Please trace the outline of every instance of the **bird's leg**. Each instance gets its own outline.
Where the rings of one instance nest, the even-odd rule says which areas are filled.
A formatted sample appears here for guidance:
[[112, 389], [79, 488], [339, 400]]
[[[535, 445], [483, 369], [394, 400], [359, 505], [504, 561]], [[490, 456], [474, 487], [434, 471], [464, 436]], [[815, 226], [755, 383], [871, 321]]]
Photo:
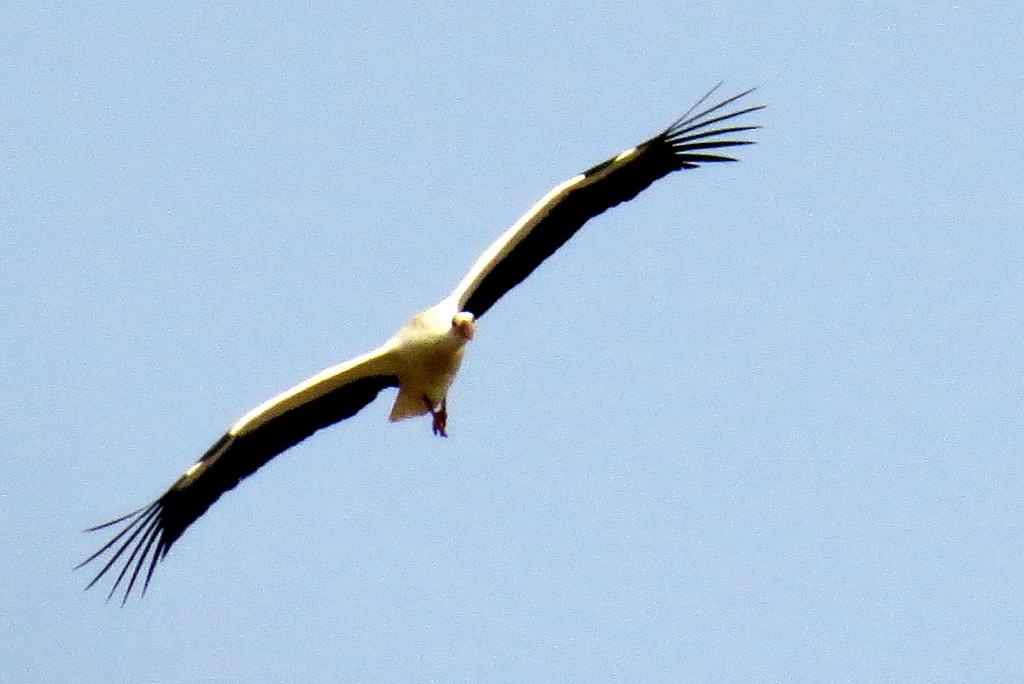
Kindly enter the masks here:
[[447, 412], [446, 399], [443, 399], [438, 407], [433, 412], [432, 410], [433, 421], [432, 429], [434, 434], [447, 438], [448, 437], [447, 428]]
[[447, 418], [446, 397], [436, 407], [430, 398], [424, 395], [424, 401], [433, 418], [432, 430], [434, 435], [438, 435], [444, 437], [449, 437], [446, 428]]

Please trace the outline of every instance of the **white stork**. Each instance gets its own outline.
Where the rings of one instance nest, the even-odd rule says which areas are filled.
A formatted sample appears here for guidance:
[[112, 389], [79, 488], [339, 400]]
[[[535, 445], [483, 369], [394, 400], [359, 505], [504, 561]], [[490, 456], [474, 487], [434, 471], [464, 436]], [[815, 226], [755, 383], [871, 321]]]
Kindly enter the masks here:
[[399, 388], [389, 419], [395, 421], [430, 413], [434, 435], [447, 436], [447, 395], [479, 318], [577, 232], [587, 220], [635, 196], [657, 180], [673, 172], [711, 162], [736, 161], [716, 150], [751, 144], [730, 136], [759, 128], [752, 125], [721, 125], [764, 106], [752, 106], [728, 111], [728, 107], [754, 90], [748, 90], [712, 105], [705, 104], [718, 85], [661, 133], [554, 187], [480, 256], [452, 293], [436, 305], [412, 317], [396, 335], [375, 350], [327, 369], [245, 413], [157, 500], [129, 514], [94, 527], [89, 532], [121, 524], [123, 529], [75, 569], [110, 554], [87, 588], [91, 587], [123, 558], [108, 599], [127, 578], [122, 605], [143, 575], [141, 594], [146, 592], [156, 566], [190, 525], [226, 492], [278, 455], [323, 428], [355, 415], [386, 388]]

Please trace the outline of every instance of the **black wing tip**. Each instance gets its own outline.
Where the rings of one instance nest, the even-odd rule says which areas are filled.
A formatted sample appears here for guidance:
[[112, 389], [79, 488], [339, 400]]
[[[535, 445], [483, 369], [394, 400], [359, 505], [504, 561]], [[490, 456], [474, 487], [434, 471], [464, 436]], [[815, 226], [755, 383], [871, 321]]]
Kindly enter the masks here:
[[757, 90], [757, 85], [710, 105], [703, 106], [723, 83], [719, 82], [681, 116], [650, 142], [660, 146], [667, 146], [679, 167], [685, 169], [696, 168], [705, 163], [738, 161], [730, 155], [707, 153], [710, 150], [751, 145], [756, 141], [730, 139], [720, 137], [762, 129], [761, 125], [751, 124], [718, 126], [718, 124], [765, 109], [766, 105], [753, 105], [730, 111], [725, 108]]
[[112, 554], [84, 588], [88, 591], [110, 572], [114, 571], [119, 559], [128, 553], [106, 597], [108, 603], [128, 577], [120, 603], [125, 605], [137, 585], [143, 567], [149, 559], [149, 565], [138, 593], [141, 599], [145, 594], [157, 563], [166, 553], [170, 544], [167, 537], [161, 514], [163, 507], [160, 499], [151, 504], [110, 521], [88, 528], [86, 532], [99, 531], [120, 523], [127, 523], [116, 534], [95, 552], [73, 568], [77, 571], [108, 553]]
[[110, 527], [135, 516], [150, 506], [145, 506], [113, 519], [84, 529], [83, 532], [88, 533], [98, 531]]
[[[716, 112], [721, 110], [753, 93], [758, 90], [758, 86], [749, 88], [702, 108], [716, 91], [722, 86], [723, 82], [719, 81], [716, 85], [709, 90], [667, 128], [666, 132], [685, 126], [689, 123], [696, 123]], [[727, 115], [729, 118], [765, 109], [767, 105], [758, 104], [748, 106]]]

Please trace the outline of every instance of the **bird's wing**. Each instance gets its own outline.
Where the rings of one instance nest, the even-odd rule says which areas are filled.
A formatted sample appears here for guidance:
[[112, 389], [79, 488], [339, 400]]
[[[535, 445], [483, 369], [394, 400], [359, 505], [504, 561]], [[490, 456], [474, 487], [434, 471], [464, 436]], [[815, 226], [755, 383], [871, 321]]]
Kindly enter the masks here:
[[457, 302], [458, 310], [469, 311], [478, 319], [500, 298], [523, 280], [577, 232], [586, 221], [610, 208], [633, 198], [655, 181], [674, 171], [695, 168], [704, 163], [737, 160], [714, 150], [750, 144], [751, 141], [730, 139], [730, 135], [760, 128], [752, 125], [721, 125], [722, 123], [763, 108], [752, 106], [733, 111], [725, 110], [728, 106], [750, 93], [752, 89], [701, 109], [718, 85], [679, 119], [658, 135], [558, 185], [540, 200], [481, 255], [449, 297]]
[[88, 586], [93, 585], [122, 559], [121, 568], [107, 598], [127, 579], [122, 603], [127, 599], [146, 565], [142, 594], [148, 585], [156, 565], [182, 533], [221, 496], [276, 456], [323, 428], [352, 416], [372, 401], [385, 388], [398, 386], [397, 369], [393, 354], [394, 344], [390, 342], [377, 350], [324, 370], [306, 381], [258, 406], [240, 419], [156, 501], [129, 514], [89, 529], [93, 531], [121, 524], [121, 530], [101, 548], [77, 567], [83, 566], [103, 556], [110, 555]]

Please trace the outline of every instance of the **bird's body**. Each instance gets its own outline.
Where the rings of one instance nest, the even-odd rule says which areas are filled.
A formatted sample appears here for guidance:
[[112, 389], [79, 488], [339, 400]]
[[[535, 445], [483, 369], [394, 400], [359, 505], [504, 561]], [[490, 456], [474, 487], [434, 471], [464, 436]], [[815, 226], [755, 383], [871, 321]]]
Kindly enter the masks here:
[[394, 339], [394, 346], [388, 353], [394, 356], [393, 364], [397, 369], [399, 391], [389, 417], [392, 422], [428, 413], [435, 413], [435, 432], [446, 436], [445, 413], [441, 413], [446, 405], [448, 391], [460, 368], [465, 352], [465, 344], [472, 338], [475, 328], [472, 315], [459, 313], [448, 299], [412, 317], [402, 328]]
[[631, 199], [656, 180], [672, 172], [711, 162], [735, 161], [715, 150], [751, 143], [719, 136], [752, 130], [757, 126], [712, 126], [762, 108], [758, 105], [722, 114], [719, 110], [751, 92], [746, 91], [689, 116], [711, 93], [660, 134], [554, 187], [482, 254], [448, 297], [413, 317], [392, 338], [373, 351], [324, 370], [246, 413], [158, 499], [142, 509], [90, 529], [97, 530], [124, 522], [122, 530], [78, 567], [111, 553], [89, 586], [94, 584], [124, 557], [110, 596], [126, 578], [125, 601], [145, 568], [143, 593], [157, 564], [186, 529], [225, 493], [277, 455], [324, 427], [351, 417], [389, 387], [399, 390], [390, 414], [391, 422], [430, 413], [435, 434], [447, 437], [447, 397], [479, 319], [501, 297], [523, 280], [595, 215]]

